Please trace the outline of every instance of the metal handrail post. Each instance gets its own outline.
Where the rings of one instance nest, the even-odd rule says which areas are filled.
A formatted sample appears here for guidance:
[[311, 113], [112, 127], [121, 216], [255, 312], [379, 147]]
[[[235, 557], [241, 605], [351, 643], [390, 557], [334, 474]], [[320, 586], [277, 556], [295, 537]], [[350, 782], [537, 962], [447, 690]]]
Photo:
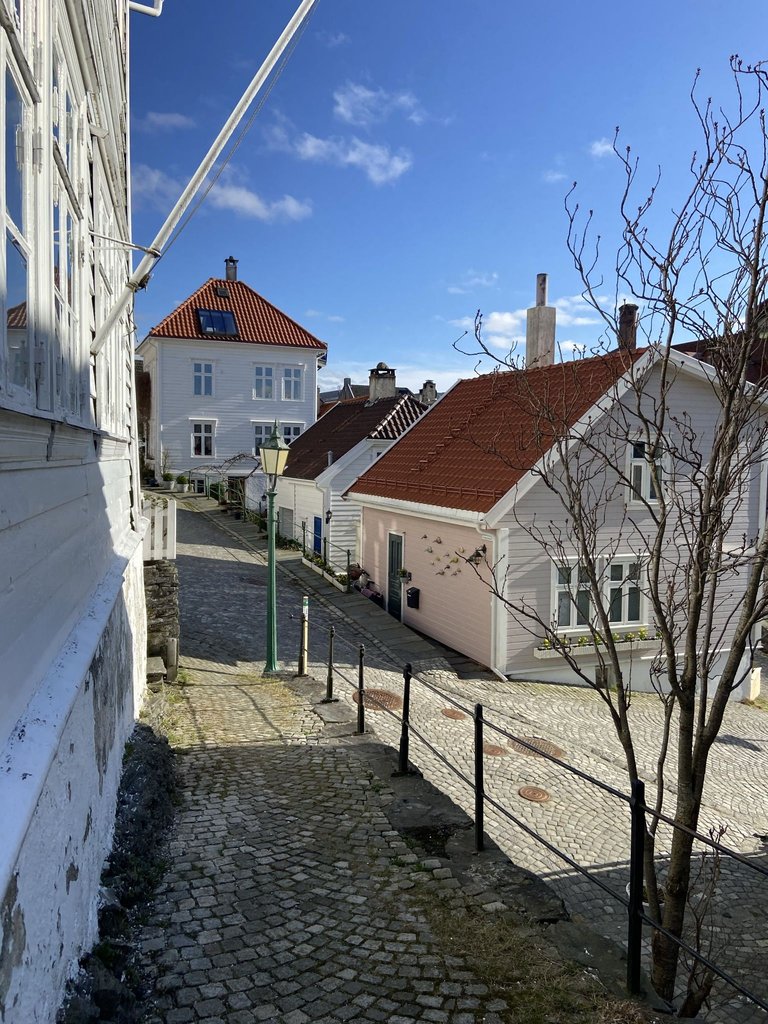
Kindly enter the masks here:
[[329, 644], [326, 689], [326, 696], [320, 703], [327, 703], [338, 702], [338, 699], [333, 697], [334, 675], [333, 665], [334, 655], [334, 646], [335, 628], [332, 624], [329, 629]]
[[364, 694], [364, 669], [365, 647], [362, 643], [359, 648], [358, 694], [357, 723], [357, 735], [365, 734], [365, 717]]
[[475, 850], [481, 853], [484, 849], [484, 779], [483, 774], [484, 770], [483, 755], [483, 705], [478, 703], [475, 707], [474, 732], [475, 790]]

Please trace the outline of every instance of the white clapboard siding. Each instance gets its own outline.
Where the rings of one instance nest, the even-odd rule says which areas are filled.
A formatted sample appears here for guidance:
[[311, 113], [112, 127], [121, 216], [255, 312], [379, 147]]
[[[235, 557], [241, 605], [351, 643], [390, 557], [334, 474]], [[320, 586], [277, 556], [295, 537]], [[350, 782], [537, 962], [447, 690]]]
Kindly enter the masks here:
[[155, 498], [143, 500], [142, 513], [149, 521], [143, 543], [143, 557], [145, 561], [176, 558], [176, 502], [171, 499], [160, 499]]

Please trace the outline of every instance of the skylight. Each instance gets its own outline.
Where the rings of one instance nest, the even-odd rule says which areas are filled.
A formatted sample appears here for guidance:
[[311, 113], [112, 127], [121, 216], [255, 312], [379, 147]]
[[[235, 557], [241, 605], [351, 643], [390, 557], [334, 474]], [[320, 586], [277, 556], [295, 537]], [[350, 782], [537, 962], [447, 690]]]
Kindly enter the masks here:
[[205, 334], [228, 335], [237, 335], [238, 331], [233, 313], [229, 311], [197, 309], [201, 329]]

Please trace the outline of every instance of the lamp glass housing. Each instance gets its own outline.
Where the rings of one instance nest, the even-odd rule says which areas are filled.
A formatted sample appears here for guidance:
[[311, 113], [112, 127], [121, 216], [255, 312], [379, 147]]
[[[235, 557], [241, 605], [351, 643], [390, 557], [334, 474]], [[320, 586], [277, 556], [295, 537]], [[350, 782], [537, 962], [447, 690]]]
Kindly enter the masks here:
[[276, 422], [268, 441], [259, 449], [260, 453], [262, 468], [265, 474], [269, 476], [272, 482], [276, 482], [277, 478], [283, 474], [286, 466], [290, 449], [288, 445], [278, 433]]

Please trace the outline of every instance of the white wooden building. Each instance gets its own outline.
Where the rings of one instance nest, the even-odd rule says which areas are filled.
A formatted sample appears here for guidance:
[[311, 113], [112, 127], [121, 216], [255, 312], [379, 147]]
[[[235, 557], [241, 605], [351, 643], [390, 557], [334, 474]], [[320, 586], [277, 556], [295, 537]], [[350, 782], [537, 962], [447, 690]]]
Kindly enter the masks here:
[[358, 562], [360, 550], [360, 506], [343, 498], [344, 493], [424, 412], [426, 407], [409, 393], [399, 394], [395, 381], [395, 371], [380, 362], [370, 373], [368, 394], [362, 397], [339, 401], [292, 445], [284, 475], [278, 480], [277, 501], [279, 528], [281, 534], [302, 542], [308, 551], [323, 555], [338, 571], [346, 569], [347, 560]]
[[90, 355], [95, 332], [130, 273], [128, 250], [118, 241], [130, 238], [127, 137], [129, 115], [127, 82], [128, 0], [73, 3], [68, 0], [0, 0], [0, 50], [4, 131], [0, 133], [0, 209], [6, 238], [0, 253], [0, 613], [0, 804], [3, 824], [0, 845], [0, 1020], [33, 1024], [53, 1022], [67, 977], [96, 938], [99, 876], [110, 844], [123, 749], [144, 692], [146, 639], [138, 481], [129, 310], [118, 321], [97, 356]]
[[165, 473], [187, 476], [201, 484], [205, 475], [216, 481], [221, 474], [235, 486], [253, 478], [258, 446], [269, 437], [275, 419], [289, 443], [315, 422], [317, 403], [317, 368], [325, 362], [327, 346], [237, 278], [237, 259], [227, 258], [225, 278], [210, 278], [148, 334], [137, 350], [151, 379], [151, 411], [146, 456], [158, 479]]

